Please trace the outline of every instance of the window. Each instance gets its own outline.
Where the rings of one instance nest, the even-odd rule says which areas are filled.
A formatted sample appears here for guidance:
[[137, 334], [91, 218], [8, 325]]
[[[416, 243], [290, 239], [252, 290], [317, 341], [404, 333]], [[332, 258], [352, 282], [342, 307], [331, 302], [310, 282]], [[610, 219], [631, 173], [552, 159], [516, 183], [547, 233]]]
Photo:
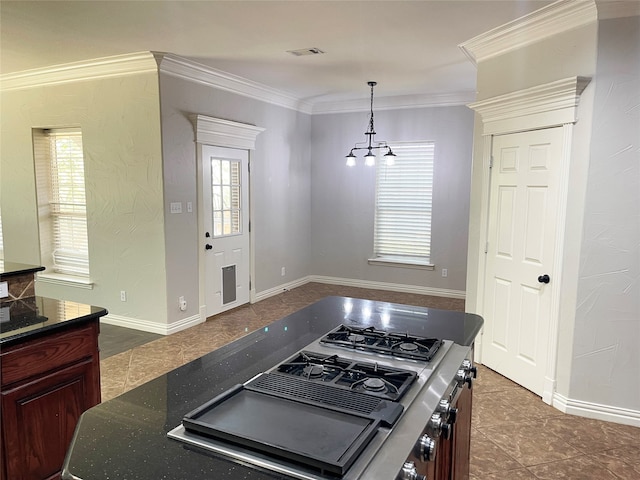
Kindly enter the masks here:
[[211, 158], [212, 194], [213, 236], [217, 237], [241, 234], [241, 206], [240, 202], [241, 188], [240, 182], [241, 178], [241, 162], [233, 160]]
[[83, 149], [80, 129], [57, 129], [55, 130], [34, 130], [34, 156], [36, 164], [36, 175], [39, 215], [40, 237], [42, 263], [50, 271], [63, 274], [84, 277], [89, 277], [89, 265]]
[[376, 175], [376, 194], [374, 240], [374, 258], [371, 263], [401, 263], [429, 267], [430, 260], [432, 197], [435, 143], [429, 141], [421, 143], [409, 143], [389, 144], [397, 155], [394, 166], [388, 166], [378, 161]]

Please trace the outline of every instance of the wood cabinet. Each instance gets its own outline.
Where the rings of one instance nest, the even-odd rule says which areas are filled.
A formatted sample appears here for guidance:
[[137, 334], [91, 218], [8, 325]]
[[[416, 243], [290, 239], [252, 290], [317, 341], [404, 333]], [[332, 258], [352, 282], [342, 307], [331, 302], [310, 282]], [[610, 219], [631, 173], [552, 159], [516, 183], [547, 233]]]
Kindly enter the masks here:
[[1, 390], [0, 394], [2, 430], [1, 442], [2, 458], [0, 476], [1, 480], [39, 480], [60, 478], [61, 468], [78, 419], [84, 411], [100, 402], [100, 385], [98, 339], [99, 328], [98, 317], [81, 323], [54, 330], [47, 335], [39, 336], [2, 349], [0, 353]]

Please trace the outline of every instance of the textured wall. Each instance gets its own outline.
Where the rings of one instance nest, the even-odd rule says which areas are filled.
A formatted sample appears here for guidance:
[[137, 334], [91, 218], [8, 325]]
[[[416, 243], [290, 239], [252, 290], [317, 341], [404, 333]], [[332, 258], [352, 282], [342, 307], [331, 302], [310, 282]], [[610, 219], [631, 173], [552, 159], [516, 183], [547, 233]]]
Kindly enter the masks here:
[[[152, 73], [1, 92], [3, 120], [1, 144], [2, 178], [2, 217], [6, 260], [40, 265], [35, 184], [31, 136], [32, 128], [81, 126], [85, 153], [85, 168], [90, 264], [94, 288], [90, 290], [38, 283], [36, 289], [39, 295], [78, 301], [105, 307], [113, 314], [166, 324], [164, 225], [162, 205], [162, 169], [160, 143], [160, 125], [157, 76]], [[120, 289], [128, 292], [127, 302], [120, 302]]]
[[[256, 150], [251, 152], [251, 190], [253, 210], [251, 214], [252, 230], [255, 236], [255, 276], [252, 287], [257, 293], [309, 275], [310, 221], [310, 159], [309, 152], [310, 130], [310, 116], [288, 109], [209, 87], [161, 73], [160, 77], [161, 93], [164, 164], [165, 211], [168, 212], [170, 201], [193, 201], [194, 214], [167, 215], [167, 259], [169, 316], [197, 314], [198, 298], [198, 248], [196, 174], [196, 147], [193, 127], [188, 115], [200, 114], [258, 126], [267, 129], [257, 137]], [[189, 310], [183, 314], [176, 311], [174, 298], [184, 294], [189, 304]], [[281, 276], [281, 266], [286, 267], [286, 277]]]
[[[346, 167], [344, 158], [354, 143], [363, 141], [369, 118], [368, 112], [318, 115], [312, 118], [312, 259], [311, 272], [318, 275], [460, 291], [465, 291], [466, 260], [473, 117], [473, 112], [464, 106], [379, 111], [375, 113], [376, 139], [390, 141], [436, 141], [432, 229], [432, 262], [436, 264], [435, 271], [371, 265], [366, 261], [373, 256], [373, 238], [375, 195], [375, 170], [363, 165], [362, 160], [353, 168]], [[441, 277], [441, 268], [448, 268], [448, 278]]]
[[570, 397], [589, 402], [640, 411], [640, 382], [636, 381], [640, 367], [640, 209], [640, 16], [599, 21], [598, 54], [593, 125], [578, 286], [578, 306], [576, 314]]

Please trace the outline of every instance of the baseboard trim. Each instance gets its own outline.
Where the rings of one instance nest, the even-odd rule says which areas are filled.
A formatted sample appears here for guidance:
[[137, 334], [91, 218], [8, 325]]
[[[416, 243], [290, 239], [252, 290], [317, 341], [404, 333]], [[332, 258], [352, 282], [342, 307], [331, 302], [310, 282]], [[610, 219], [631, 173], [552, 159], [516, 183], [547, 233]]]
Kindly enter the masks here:
[[255, 294], [252, 303], [256, 303], [260, 301], [282, 293], [289, 290], [299, 287], [311, 282], [310, 277], [306, 276], [291, 282], [279, 285], [270, 289], [265, 290]]
[[285, 283], [264, 291], [255, 294], [253, 302], [257, 302], [311, 282], [335, 285], [340, 285], [353, 287], [409, 293], [442, 297], [466, 299], [466, 292], [457, 290], [443, 289], [410, 285], [389, 283], [327, 276], [310, 275], [291, 282]]
[[160, 324], [155, 322], [117, 315], [109, 314], [107, 316], [101, 317], [100, 321], [107, 324], [124, 327], [156, 334], [165, 335], [170, 335], [191, 327], [203, 322], [203, 318], [199, 315], [194, 315], [170, 324]]
[[561, 411], [565, 413], [592, 419], [607, 421], [636, 427], [640, 427], [640, 411], [599, 404], [572, 399], [559, 394], [555, 393], [553, 399], [553, 406]]
[[311, 275], [308, 282], [313, 282], [371, 289], [391, 291], [443, 297], [465, 299], [467, 295], [465, 291], [427, 287], [411, 285], [370, 281], [357, 279]]

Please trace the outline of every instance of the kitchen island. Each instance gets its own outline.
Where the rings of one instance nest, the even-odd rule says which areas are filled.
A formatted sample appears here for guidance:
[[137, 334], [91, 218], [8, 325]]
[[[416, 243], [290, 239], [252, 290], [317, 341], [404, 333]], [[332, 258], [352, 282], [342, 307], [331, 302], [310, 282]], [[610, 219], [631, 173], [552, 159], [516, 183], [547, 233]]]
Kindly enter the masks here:
[[96, 406], [83, 414], [68, 452], [62, 478], [69, 480], [107, 478], [146, 479], [150, 480], [187, 478], [192, 479], [287, 479], [291, 477], [235, 461], [168, 438], [167, 433], [181, 423], [184, 415], [238, 384], [242, 384], [288, 358], [341, 324], [356, 327], [371, 327], [392, 331], [408, 332], [426, 337], [437, 337], [467, 346], [471, 345], [484, 322], [478, 315], [341, 297], [328, 297], [307, 307], [105, 403]]
[[[46, 479], [59, 478], [65, 453], [73, 435], [77, 420], [84, 411], [100, 402], [100, 383], [98, 346], [99, 318], [107, 313], [104, 308], [36, 296], [13, 295], [1, 303], [0, 329], [1, 413], [2, 437], [0, 479]], [[28, 275], [37, 270], [21, 269], [18, 273], [26, 278], [20, 280], [23, 286], [31, 283]], [[16, 292], [24, 293], [25, 288], [16, 288]]]

